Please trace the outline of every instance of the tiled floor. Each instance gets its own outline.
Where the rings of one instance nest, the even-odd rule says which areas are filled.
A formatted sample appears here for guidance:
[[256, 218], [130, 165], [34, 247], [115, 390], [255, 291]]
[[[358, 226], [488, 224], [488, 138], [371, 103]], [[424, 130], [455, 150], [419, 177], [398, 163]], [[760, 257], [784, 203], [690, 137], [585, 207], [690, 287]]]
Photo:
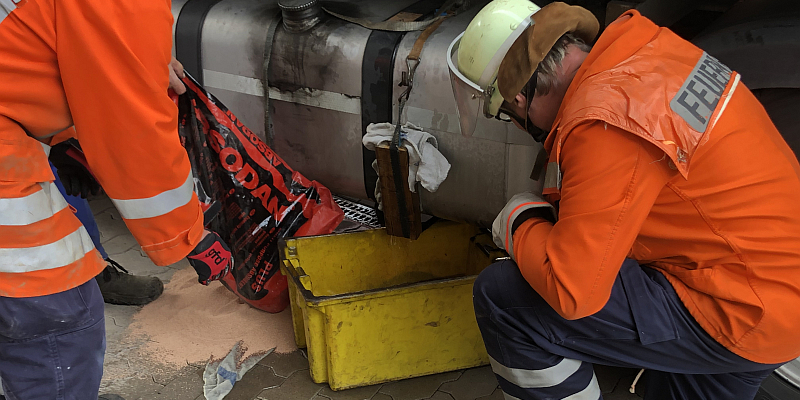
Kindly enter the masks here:
[[[272, 354], [251, 369], [226, 398], [234, 400], [390, 400], [415, 400], [420, 399], [443, 400], [502, 400], [503, 396], [489, 367], [483, 367], [411, 379], [385, 384], [334, 392], [327, 385], [313, 383], [309, 377], [306, 361], [302, 351], [288, 354]], [[128, 400], [139, 399], [203, 400], [202, 366], [189, 366], [162, 383], [140, 382], [122, 390]], [[640, 396], [629, 394], [628, 389], [636, 371], [602, 367], [596, 369], [605, 400], [640, 400]]]
[[[327, 385], [313, 383], [308, 372], [308, 363], [304, 352], [300, 350], [289, 354], [271, 354], [250, 370], [226, 398], [232, 400], [414, 400], [420, 399], [443, 400], [500, 400], [504, 397], [490, 368], [483, 367], [428, 376], [355, 389], [334, 392]], [[123, 340], [133, 315], [138, 311], [139, 307], [106, 305], [107, 342], [106, 372], [100, 392], [112, 392], [122, 395], [128, 400], [142, 399], [187, 400], [200, 400], [204, 398], [202, 373], [205, 365], [191, 364], [179, 370], [165, 370], [137, 358], [136, 346]], [[104, 246], [110, 255], [133, 274], [156, 276], [166, 282], [176, 270], [190, 267], [184, 262], [165, 268], [155, 266], [144, 256], [108, 199], [101, 197], [91, 201], [101, 233]], [[629, 393], [628, 389], [637, 371], [604, 367], [595, 368], [605, 400], [632, 400], [642, 398]]]

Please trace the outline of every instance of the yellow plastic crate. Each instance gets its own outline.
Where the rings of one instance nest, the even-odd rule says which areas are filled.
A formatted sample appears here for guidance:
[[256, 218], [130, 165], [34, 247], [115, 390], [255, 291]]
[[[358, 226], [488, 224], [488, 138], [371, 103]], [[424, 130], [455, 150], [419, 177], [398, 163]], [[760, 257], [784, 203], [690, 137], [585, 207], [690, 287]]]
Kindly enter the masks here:
[[472, 288], [476, 275], [498, 255], [489, 235], [470, 225], [444, 221], [432, 225], [415, 241], [388, 236], [384, 229], [334, 235], [286, 239], [282, 246], [282, 272], [288, 275], [296, 342], [299, 347], [307, 347], [311, 377], [317, 383], [328, 382], [333, 391], [483, 365], [489, 362], [475, 319], [472, 303]]

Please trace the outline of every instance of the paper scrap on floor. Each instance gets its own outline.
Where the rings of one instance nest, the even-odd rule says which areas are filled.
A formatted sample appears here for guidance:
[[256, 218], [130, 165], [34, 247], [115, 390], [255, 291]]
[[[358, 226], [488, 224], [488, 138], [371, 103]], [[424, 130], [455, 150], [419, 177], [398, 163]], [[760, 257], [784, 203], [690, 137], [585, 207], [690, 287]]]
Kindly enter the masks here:
[[243, 355], [246, 350], [241, 341], [234, 345], [226, 357], [220, 360], [215, 360], [211, 359], [207, 364], [203, 375], [204, 383], [203, 389], [206, 400], [222, 400], [233, 388], [237, 381], [241, 380], [244, 375], [255, 365], [275, 349], [264, 352], [251, 355], [243, 359]]

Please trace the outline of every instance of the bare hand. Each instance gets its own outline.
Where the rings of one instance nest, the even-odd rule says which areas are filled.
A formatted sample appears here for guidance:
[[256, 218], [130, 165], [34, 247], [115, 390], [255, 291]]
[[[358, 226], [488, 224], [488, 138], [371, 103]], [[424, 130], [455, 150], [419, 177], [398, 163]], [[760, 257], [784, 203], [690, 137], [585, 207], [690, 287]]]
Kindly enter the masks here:
[[178, 60], [173, 57], [169, 64], [169, 89], [172, 89], [176, 94], [180, 95], [186, 92], [186, 88], [184, 84], [181, 79], [185, 77], [184, 69], [182, 64]]

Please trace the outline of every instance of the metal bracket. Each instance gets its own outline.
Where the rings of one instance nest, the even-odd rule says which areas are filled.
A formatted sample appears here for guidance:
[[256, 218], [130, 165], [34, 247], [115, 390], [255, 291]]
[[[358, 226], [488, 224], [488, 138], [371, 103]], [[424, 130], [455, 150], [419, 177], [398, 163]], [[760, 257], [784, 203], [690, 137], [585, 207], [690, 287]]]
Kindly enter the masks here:
[[399, 86], [408, 86], [409, 88], [406, 92], [410, 91], [410, 88], [413, 84], [413, 80], [415, 72], [421, 61], [419, 58], [415, 59], [407, 58], [406, 60], [407, 70], [402, 72], [402, 77]]

